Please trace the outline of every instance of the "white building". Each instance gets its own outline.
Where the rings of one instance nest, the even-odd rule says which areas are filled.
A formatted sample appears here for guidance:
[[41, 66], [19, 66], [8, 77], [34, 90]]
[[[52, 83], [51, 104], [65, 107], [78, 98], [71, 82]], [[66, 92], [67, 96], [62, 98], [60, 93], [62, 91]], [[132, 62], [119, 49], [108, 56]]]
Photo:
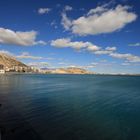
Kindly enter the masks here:
[[5, 70], [0, 69], [0, 74], [4, 74], [5, 72]]
[[0, 65], [0, 74], [4, 74], [5, 72], [4, 67], [1, 63]]

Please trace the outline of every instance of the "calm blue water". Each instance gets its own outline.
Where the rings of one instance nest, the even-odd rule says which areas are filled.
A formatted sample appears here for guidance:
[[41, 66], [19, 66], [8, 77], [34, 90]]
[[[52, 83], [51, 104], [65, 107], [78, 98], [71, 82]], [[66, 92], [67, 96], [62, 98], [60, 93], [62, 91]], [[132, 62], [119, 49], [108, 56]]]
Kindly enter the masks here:
[[126, 76], [107, 76], [85, 75], [0, 75], [0, 127], [2, 135], [2, 140], [72, 140], [140, 140], [140, 77]]

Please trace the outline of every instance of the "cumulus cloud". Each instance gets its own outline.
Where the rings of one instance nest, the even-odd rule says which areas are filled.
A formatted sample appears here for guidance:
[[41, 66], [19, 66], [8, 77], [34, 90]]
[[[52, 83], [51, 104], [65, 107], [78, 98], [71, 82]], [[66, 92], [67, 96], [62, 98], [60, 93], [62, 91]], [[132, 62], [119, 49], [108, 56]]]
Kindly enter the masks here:
[[51, 45], [55, 47], [61, 48], [68, 47], [68, 42], [69, 44], [70, 40], [69, 38], [63, 38], [61, 39], [52, 40], [51, 42]]
[[112, 53], [109, 55], [115, 58], [123, 59], [129, 62], [140, 62], [140, 56], [138, 56], [130, 54], [125, 54], [114, 52], [116, 53]]
[[69, 30], [72, 25], [72, 22], [71, 21], [67, 16], [65, 12], [62, 13], [62, 18], [61, 23], [65, 29], [65, 30]]
[[42, 57], [34, 56], [30, 55], [28, 52], [24, 52], [20, 55], [16, 56], [16, 58], [21, 59], [30, 59], [37, 60], [44, 59]]
[[39, 8], [38, 11], [39, 14], [45, 14], [50, 12], [51, 10], [51, 8]]
[[76, 41], [71, 41], [71, 39], [69, 38], [62, 38], [54, 40], [51, 41], [51, 45], [58, 48], [65, 48], [69, 47], [77, 50], [84, 49], [92, 53], [99, 55], [110, 54], [115, 51], [116, 51], [116, 47], [107, 47], [104, 49], [103, 49], [100, 47], [90, 42]]
[[53, 46], [59, 48], [68, 48], [68, 47], [78, 50], [83, 49], [97, 55], [106, 55], [110, 56], [114, 58], [122, 59], [128, 62], [137, 63], [135, 62], [140, 62], [140, 56], [138, 56], [131, 54], [124, 53], [123, 55], [123, 53], [119, 53], [117, 52], [117, 48], [115, 47], [110, 47], [102, 48], [98, 46], [93, 44], [94, 43], [89, 42], [77, 41], [71, 41], [71, 39], [69, 38], [59, 38], [61, 39], [52, 40], [51, 42], [51, 46]]
[[74, 20], [70, 20], [67, 16], [65, 10], [62, 14], [62, 24], [66, 30], [68, 30], [72, 31], [72, 33], [80, 35], [92, 35], [106, 33], [110, 33], [118, 30], [122, 28], [128, 24], [136, 20], [137, 16], [134, 12], [131, 12], [129, 11], [130, 7], [128, 6], [123, 6], [119, 5], [114, 8], [110, 9], [109, 9], [104, 6], [98, 6], [97, 8], [89, 10], [89, 12], [85, 15], [78, 18]]
[[53, 40], [51, 41], [51, 45], [55, 47], [61, 48], [70, 47], [75, 49], [79, 49], [77, 50], [84, 48], [88, 49], [89, 50], [95, 51], [99, 50], [99, 47], [95, 45], [93, 45], [93, 44], [89, 42], [77, 41], [71, 41], [71, 39], [69, 38], [61, 38], [63, 39], [59, 39]]
[[0, 44], [6, 44], [13, 45], [26, 46], [41, 45], [45, 45], [45, 42], [43, 41], [36, 41], [37, 33], [36, 31], [30, 31], [24, 32], [18, 31], [16, 32], [12, 30], [3, 28], [0, 28]]
[[135, 46], [133, 47], [137, 46], [140, 46], [140, 43], [136, 43], [132, 44], [129, 44], [129, 46]]

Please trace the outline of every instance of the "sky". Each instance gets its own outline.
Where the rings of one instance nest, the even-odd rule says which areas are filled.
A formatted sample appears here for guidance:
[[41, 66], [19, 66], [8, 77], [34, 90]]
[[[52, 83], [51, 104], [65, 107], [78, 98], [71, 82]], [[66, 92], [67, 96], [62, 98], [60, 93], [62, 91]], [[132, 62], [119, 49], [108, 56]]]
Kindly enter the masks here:
[[84, 68], [97, 73], [131, 73], [133, 74], [140, 73], [140, 9], [140, 0], [50, 0], [5, 0], [0, 0], [0, 53], [6, 53], [13, 56], [28, 65], [42, 68], [43, 67], [51, 68], [68, 67], [77, 67]]

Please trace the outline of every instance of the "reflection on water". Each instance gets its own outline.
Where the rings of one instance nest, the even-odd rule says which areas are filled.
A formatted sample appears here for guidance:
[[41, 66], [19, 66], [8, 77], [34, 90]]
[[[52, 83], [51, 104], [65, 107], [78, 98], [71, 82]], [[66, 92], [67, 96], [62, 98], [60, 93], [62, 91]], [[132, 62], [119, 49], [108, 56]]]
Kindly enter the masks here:
[[0, 75], [0, 126], [2, 134], [2, 139], [7, 140], [51, 140], [133, 140], [139, 140], [140, 138], [140, 94], [140, 89], [139, 85], [140, 81], [140, 77], [124, 76], [106, 76], [84, 75]]

